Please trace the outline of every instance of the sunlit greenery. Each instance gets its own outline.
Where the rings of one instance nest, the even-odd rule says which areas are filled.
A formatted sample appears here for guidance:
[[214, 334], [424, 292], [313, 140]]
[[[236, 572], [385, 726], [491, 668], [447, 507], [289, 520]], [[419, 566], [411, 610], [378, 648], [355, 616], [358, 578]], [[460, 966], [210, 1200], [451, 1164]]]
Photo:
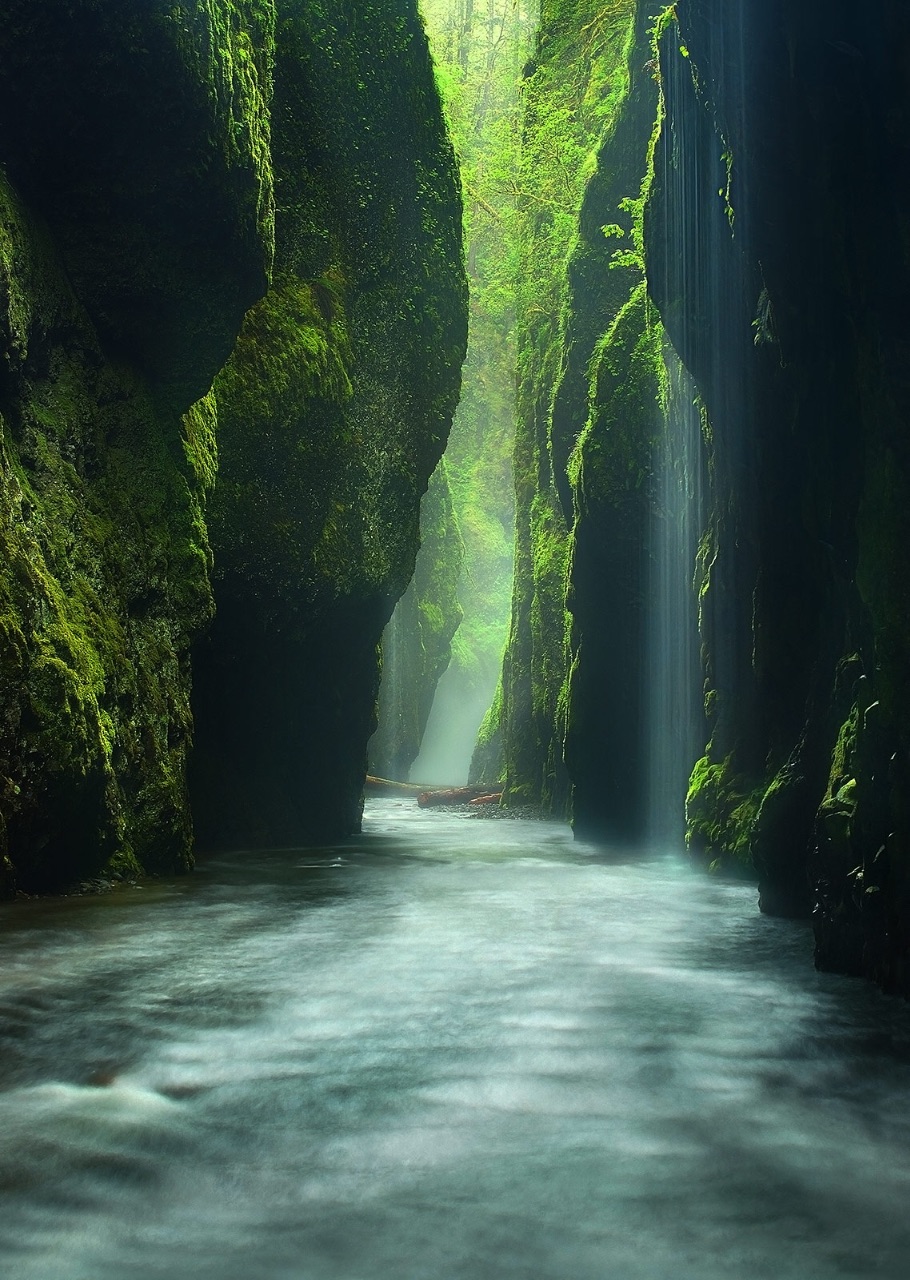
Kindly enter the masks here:
[[520, 246], [519, 205], [521, 78], [537, 22], [537, 4], [508, 0], [423, 0], [422, 8], [461, 169], [465, 209], [465, 248], [470, 288], [470, 334], [461, 401], [446, 455], [456, 513], [465, 545], [465, 569], [459, 591], [465, 618], [455, 638], [453, 660], [471, 692], [492, 698], [508, 624], [513, 552], [513, 486], [511, 474], [516, 366], [515, 315]]

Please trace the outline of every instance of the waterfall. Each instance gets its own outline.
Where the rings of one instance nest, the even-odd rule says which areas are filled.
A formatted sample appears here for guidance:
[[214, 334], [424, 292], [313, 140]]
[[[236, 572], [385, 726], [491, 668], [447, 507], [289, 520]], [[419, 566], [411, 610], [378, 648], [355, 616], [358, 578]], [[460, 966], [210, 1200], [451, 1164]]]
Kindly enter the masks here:
[[497, 672], [486, 673], [483, 683], [470, 683], [461, 669], [454, 662], [440, 678], [419, 753], [410, 771], [411, 781], [443, 782], [447, 785], [463, 785], [467, 783], [471, 761], [481, 722], [495, 692]]
[[705, 733], [695, 572], [698, 546], [704, 522], [701, 414], [694, 382], [668, 342], [665, 349], [666, 399], [663, 429], [655, 440], [653, 464], [654, 480], [650, 554], [650, 603], [647, 634], [648, 798], [648, 834], [652, 843], [680, 845], [684, 832], [684, 808], [689, 772], [703, 749]]

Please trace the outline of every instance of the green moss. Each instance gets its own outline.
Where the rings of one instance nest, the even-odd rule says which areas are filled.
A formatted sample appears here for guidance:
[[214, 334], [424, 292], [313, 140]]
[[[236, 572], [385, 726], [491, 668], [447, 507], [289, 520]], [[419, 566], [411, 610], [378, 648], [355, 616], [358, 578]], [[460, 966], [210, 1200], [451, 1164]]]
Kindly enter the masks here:
[[853, 774], [855, 768], [854, 759], [860, 722], [860, 709], [854, 706], [846, 720], [840, 728], [832, 756], [827, 794], [829, 798], [837, 798], [844, 788], [851, 784], [855, 787], [855, 780]]
[[139, 6], [101, 0], [75, 7], [62, 0], [37, 5], [11, 0], [0, 35], [0, 110], [5, 118], [27, 121], [27, 128], [7, 132], [3, 160], [11, 180], [28, 195], [30, 206], [45, 218], [73, 286], [105, 344], [145, 375], [173, 410], [181, 413], [206, 392], [229, 351], [245, 309], [264, 292], [274, 244], [274, 201], [270, 141], [275, 12], [273, 0], [149, 0]]
[[227, 169], [250, 168], [256, 177], [252, 192], [257, 230], [270, 258], [274, 249], [274, 210], [270, 115], [275, 41], [275, 6], [272, 0], [203, 0], [202, 4], [180, 0], [166, 4], [159, 19], [187, 66], [207, 91], [213, 118], [225, 124], [218, 134]]
[[[179, 421], [155, 409], [140, 382], [106, 364], [93, 332], [56, 266], [43, 232], [36, 231], [19, 201], [4, 187], [0, 220], [17, 255], [4, 261], [5, 297], [29, 299], [9, 321], [6, 340], [26, 374], [7, 397], [15, 413], [3, 421], [0, 460], [0, 540], [5, 568], [0, 580], [0, 611], [6, 638], [0, 668], [6, 714], [0, 734], [4, 854], [11, 886], [49, 889], [106, 868], [112, 872], [184, 868], [192, 858], [184, 772], [190, 729], [188, 654], [191, 638], [210, 616], [209, 556], [197, 490], [189, 484], [179, 456]], [[201, 413], [188, 427], [198, 459], [205, 456]], [[40, 360], [32, 361], [34, 333], [41, 333]]]
[[532, 502], [531, 511], [532, 581], [531, 628], [536, 641], [532, 671], [532, 713], [542, 717], [550, 716], [555, 691], [558, 700], [566, 669], [565, 649], [567, 617], [564, 602], [566, 594], [569, 542], [562, 517], [545, 495], [538, 494]]
[[[193, 730], [189, 699], [190, 650], [212, 616], [211, 553], [201, 499], [211, 487], [221, 612], [218, 626], [197, 653], [237, 662], [216, 695], [242, 739], [233, 757], [241, 784], [215, 764], [209, 801], [216, 811], [228, 791], [243, 814], [269, 809], [269, 781], [280, 804], [301, 792], [288, 772], [293, 733], [308, 732], [339, 824], [349, 827], [356, 807], [380, 626], [413, 567], [419, 498], [443, 445], [456, 396], [465, 325], [455, 171], [415, 5], [377, 0], [351, 20], [350, 6], [334, 0], [303, 6], [266, 0], [152, 0], [148, 5], [15, 1], [0, 31], [0, 110], [30, 126], [6, 138], [0, 196], [0, 313], [4, 373], [0, 484], [0, 631], [6, 642], [0, 656], [0, 827], [6, 887], [49, 888], [98, 871], [176, 870], [192, 862], [185, 768]], [[217, 715], [198, 724], [200, 742], [224, 737]], [[277, 216], [274, 283], [262, 302], [272, 258], [274, 212]], [[29, 194], [26, 210], [7, 184], [6, 173]], [[236, 705], [224, 708], [224, 687], [236, 688]], [[264, 716], [272, 754], [260, 752]], [[234, 356], [208, 392], [237, 339]], [[261, 753], [266, 785], [254, 773]]]
[[[343, 0], [317, 0], [305, 6], [283, 0], [278, 4], [272, 146], [277, 191], [275, 273], [268, 295], [248, 313], [232, 356], [215, 383], [219, 429], [219, 479], [209, 505], [219, 615], [198, 666], [195, 794], [203, 839], [295, 840], [352, 830], [358, 819], [366, 744], [374, 714], [377, 643], [395, 601], [415, 570], [420, 499], [441, 454], [454, 410], [465, 344], [466, 310], [457, 173], [415, 4], [376, 0], [352, 18]], [[452, 613], [430, 589], [414, 607], [428, 651], [443, 648]], [[219, 699], [226, 681], [235, 693], [229, 724]], [[270, 740], [263, 748], [258, 731], [264, 705], [269, 708]]]
[[661, 410], [666, 399], [666, 371], [663, 356], [665, 338], [659, 319], [649, 302], [644, 281], [636, 287], [596, 347], [591, 363], [590, 414], [569, 459], [568, 472], [574, 491], [596, 493], [601, 501], [614, 502], [646, 487], [651, 478], [654, 442], [662, 422]]
[[[188, 407], [206, 389], [235, 336], [243, 311], [263, 289], [271, 252], [273, 208], [268, 129], [275, 12], [264, 0], [207, 0], [202, 5], [156, 1], [140, 9], [111, 3], [74, 7], [53, 1], [8, 6], [1, 36], [0, 105], [6, 117], [28, 120], [28, 127], [6, 137], [0, 197], [0, 329], [5, 371], [0, 462], [0, 626], [8, 641], [0, 654], [4, 715], [0, 729], [0, 824], [6, 888], [53, 889], [104, 869], [118, 875], [184, 869], [193, 860], [185, 772], [190, 738], [189, 645], [211, 616], [210, 553], [200, 498], [216, 473], [215, 418], [210, 398]], [[28, 194], [26, 207], [7, 180], [6, 173]]]
[[[592, 499], [614, 468], [617, 486], [627, 490], [632, 463], [619, 457], [622, 446], [641, 455], [640, 484], [647, 482], [653, 421], [639, 440], [635, 435], [654, 400], [661, 335], [644, 317], [647, 305], [642, 279], [641, 222], [654, 91], [642, 96], [636, 87], [639, 58], [646, 59], [647, 21], [633, 3], [589, 4], [568, 0], [545, 8], [531, 78], [526, 82], [522, 189], [530, 193], [520, 210], [526, 221], [519, 306], [518, 425], [514, 463], [516, 494], [516, 550], [512, 624], [503, 670], [502, 715], [508, 793], [567, 811], [568, 789], [562, 764], [563, 740], [575, 713], [568, 674], [571, 662], [579, 676], [578, 637], [569, 644], [573, 587], [568, 575], [577, 559], [578, 541], [566, 524], [585, 502], [576, 495], [588, 483]], [[627, 428], [618, 409], [616, 430], [608, 431], [599, 381], [611, 378], [611, 362], [637, 384], [623, 403], [635, 416]], [[632, 331], [637, 348], [631, 357], [623, 345]], [[560, 183], [560, 165], [569, 176]]]
[[353, 394], [349, 374], [351, 355], [342, 287], [322, 281], [304, 281], [291, 277], [276, 278], [266, 296], [248, 312], [230, 360], [217, 380], [217, 391], [222, 401], [230, 401], [233, 412], [262, 428], [267, 424], [277, 431], [286, 432], [298, 426], [308, 399], [314, 397], [341, 405]]
[[543, 16], [531, 77], [525, 82], [521, 189], [529, 193], [519, 207], [524, 223], [518, 304], [518, 417], [513, 465], [516, 502], [516, 542], [511, 629], [503, 666], [501, 716], [507, 798], [515, 803], [534, 802], [565, 811], [566, 793], [558, 719], [559, 697], [566, 671], [565, 571], [568, 552], [568, 532], [556, 487], [548, 441], [550, 409], [560, 369], [560, 319], [566, 295], [566, 259], [575, 240], [584, 184], [594, 167], [595, 151], [621, 80], [615, 78], [627, 32], [630, 5], [556, 4]]
[[184, 451], [200, 489], [207, 491], [214, 487], [218, 465], [217, 440], [217, 404], [214, 396], [210, 393], [189, 409], [183, 418]]
[[500, 680], [491, 704], [480, 726], [470, 769], [469, 781], [488, 785], [492, 787], [501, 786], [505, 779], [506, 765], [503, 748], [501, 723], [502, 715], [502, 684]]
[[[754, 785], [743, 775], [736, 772], [732, 755], [720, 761], [712, 761], [710, 753], [698, 761], [693, 769], [686, 801], [687, 843], [690, 850], [715, 868], [752, 870], [751, 844], [755, 823], [766, 794], [764, 785]], [[771, 784], [770, 793], [779, 782]]]

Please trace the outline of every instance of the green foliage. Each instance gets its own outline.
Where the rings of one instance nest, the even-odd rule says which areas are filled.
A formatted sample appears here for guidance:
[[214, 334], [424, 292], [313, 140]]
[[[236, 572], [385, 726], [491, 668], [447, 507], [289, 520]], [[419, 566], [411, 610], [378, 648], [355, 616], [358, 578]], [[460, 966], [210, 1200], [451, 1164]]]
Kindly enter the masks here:
[[765, 784], [756, 785], [735, 771], [732, 755], [719, 762], [712, 761], [709, 747], [708, 754], [697, 762], [692, 773], [686, 801], [687, 843], [691, 851], [697, 854], [714, 869], [731, 870], [735, 869], [752, 870], [751, 843], [756, 821], [767, 792]]
[[0, 855], [10, 887], [50, 889], [93, 874], [177, 870], [191, 863], [191, 835], [184, 776], [190, 733], [188, 647], [211, 615], [208, 544], [200, 506], [201, 489], [212, 470], [210, 406], [187, 419], [185, 441], [192, 469], [179, 457], [179, 419], [155, 407], [142, 383], [124, 369], [109, 365], [46, 240], [4, 181], [0, 195], [0, 275], [9, 309], [0, 320], [8, 356], [25, 376], [12, 387], [0, 425], [0, 614], [0, 686], [4, 708], [0, 737]]
[[[605, 4], [592, 0], [563, 0], [545, 7], [534, 54], [527, 65], [523, 91], [521, 150], [513, 188], [519, 227], [519, 284], [517, 292], [518, 413], [514, 459], [516, 502], [516, 547], [511, 632], [503, 669], [501, 722], [508, 800], [533, 802], [563, 812], [567, 804], [567, 784], [561, 763], [568, 665], [566, 594], [570, 546], [559, 486], [564, 482], [563, 459], [554, 456], [553, 413], [570, 348], [566, 334], [569, 321], [570, 271], [576, 248], [586, 187], [596, 170], [599, 151], [611, 133], [630, 84], [629, 62], [635, 5], [629, 0]], [[606, 255], [629, 228], [616, 205], [595, 224]]]
[[458, 591], [465, 618], [453, 644], [453, 660], [467, 690], [491, 691], [496, 679], [507, 631], [512, 572], [513, 496], [510, 457], [514, 435], [515, 303], [519, 248], [516, 178], [519, 166], [520, 124], [520, 72], [532, 35], [533, 12], [508, 0], [493, 0], [475, 7], [458, 0], [422, 0], [440, 85], [458, 156], [465, 201], [464, 230], [471, 301], [468, 351], [463, 371], [462, 393], [446, 454], [455, 511], [465, 548], [465, 568]]
[[584, 188], [595, 171], [597, 152], [629, 87], [628, 48], [635, 4], [630, 0], [618, 0], [605, 4], [597, 0], [563, 0], [547, 7], [531, 75], [524, 86], [523, 142], [516, 193], [523, 223], [522, 236], [520, 312], [523, 326], [540, 354], [553, 339], [565, 300], [565, 267], [577, 237], [579, 215]]

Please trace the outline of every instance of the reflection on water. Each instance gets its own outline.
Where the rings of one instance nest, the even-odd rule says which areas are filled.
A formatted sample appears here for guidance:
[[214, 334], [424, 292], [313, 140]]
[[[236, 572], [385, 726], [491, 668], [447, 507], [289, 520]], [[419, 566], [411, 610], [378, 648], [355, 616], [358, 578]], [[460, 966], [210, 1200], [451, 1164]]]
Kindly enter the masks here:
[[12, 1280], [241, 1280], [637, 1280], [907, 1276], [910, 1259], [910, 1016], [863, 984], [814, 974], [805, 928], [758, 918], [751, 888], [698, 878], [669, 857], [637, 862], [573, 846], [561, 827], [444, 816], [381, 800], [368, 813], [365, 836], [344, 848], [213, 859], [191, 879], [87, 900], [28, 904], [0, 912], [0, 1184], [0, 1273]]

